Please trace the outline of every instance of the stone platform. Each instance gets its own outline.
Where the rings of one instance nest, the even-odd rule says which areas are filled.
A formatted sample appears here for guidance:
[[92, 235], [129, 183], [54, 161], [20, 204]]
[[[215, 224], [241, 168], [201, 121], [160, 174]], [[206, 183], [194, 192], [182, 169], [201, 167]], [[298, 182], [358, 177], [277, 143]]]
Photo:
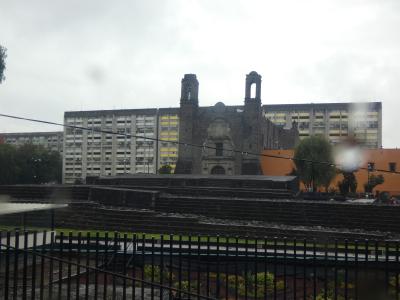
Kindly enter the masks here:
[[[128, 231], [162, 233], [241, 235], [256, 236], [283, 236], [301, 238], [316, 238], [322, 240], [337, 238], [364, 238], [375, 239], [398, 238], [400, 234], [400, 207], [383, 205], [346, 203], [330, 201], [321, 202], [294, 200], [293, 195], [296, 190], [291, 188], [296, 179], [289, 177], [276, 180], [270, 177], [244, 176], [242, 181], [237, 177], [169, 175], [142, 175], [140, 176], [97, 178], [92, 185], [68, 186], [0, 186], [0, 194], [10, 195], [16, 201], [48, 202], [53, 203], [68, 202], [70, 207], [55, 211], [56, 227], [86, 230]], [[31, 226], [41, 226], [48, 223], [49, 215], [36, 213], [30, 215]], [[10, 215], [0, 221], [4, 225], [14, 224], [18, 226], [19, 218], [14, 218]]]

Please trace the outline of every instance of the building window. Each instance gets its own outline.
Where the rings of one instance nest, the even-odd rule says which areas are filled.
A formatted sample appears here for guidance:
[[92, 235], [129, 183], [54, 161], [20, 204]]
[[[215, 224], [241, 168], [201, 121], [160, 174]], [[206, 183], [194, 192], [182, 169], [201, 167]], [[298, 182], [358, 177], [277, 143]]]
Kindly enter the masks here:
[[223, 143], [217, 143], [215, 144], [216, 146], [216, 156], [223, 156]]
[[392, 172], [396, 172], [396, 163], [394, 162], [390, 162], [389, 165], [389, 171]]
[[374, 171], [375, 169], [375, 163], [371, 162], [368, 162], [367, 167], [369, 172], [370, 171]]

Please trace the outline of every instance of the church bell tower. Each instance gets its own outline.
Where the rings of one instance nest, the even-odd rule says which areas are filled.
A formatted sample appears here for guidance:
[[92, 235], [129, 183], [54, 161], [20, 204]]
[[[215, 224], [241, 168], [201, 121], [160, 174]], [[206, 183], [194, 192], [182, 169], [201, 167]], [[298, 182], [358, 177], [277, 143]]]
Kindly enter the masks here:
[[[243, 135], [245, 138], [243, 141], [242, 150], [246, 153], [255, 153], [260, 154], [263, 148], [262, 141], [262, 132], [261, 128], [262, 120], [261, 95], [261, 75], [254, 71], [253, 71], [246, 75], [245, 92], [245, 101], [242, 126], [243, 128]], [[261, 168], [258, 156], [247, 155], [243, 157], [242, 166], [242, 175], [255, 174], [261, 174]]]
[[185, 74], [181, 82], [181, 96], [180, 101], [179, 124], [179, 141], [184, 144], [179, 145], [179, 156], [175, 172], [177, 174], [191, 174], [193, 170], [193, 147], [187, 146], [185, 144], [192, 144], [194, 136], [193, 137], [195, 127], [197, 122], [198, 100], [199, 83], [195, 74]]

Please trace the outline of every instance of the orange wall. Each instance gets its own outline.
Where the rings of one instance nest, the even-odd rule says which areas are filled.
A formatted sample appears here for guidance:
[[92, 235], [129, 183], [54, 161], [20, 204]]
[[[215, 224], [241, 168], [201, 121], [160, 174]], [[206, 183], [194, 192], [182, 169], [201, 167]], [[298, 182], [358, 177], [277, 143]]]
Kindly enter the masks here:
[[[363, 167], [367, 168], [367, 162], [374, 162], [376, 170], [377, 169], [389, 170], [389, 162], [396, 162], [396, 171], [400, 172], [400, 149], [369, 149], [365, 151], [365, 162]], [[272, 175], [279, 176], [288, 175], [295, 167], [293, 160], [284, 159], [262, 156], [261, 160], [263, 175]], [[400, 174], [377, 172], [369, 172], [376, 175], [382, 174], [385, 180], [383, 184], [377, 186], [374, 191], [378, 190], [382, 192], [384, 191], [388, 192], [392, 195], [400, 195]], [[367, 181], [367, 170], [360, 170], [355, 173], [358, 185], [357, 186], [357, 192], [364, 192], [364, 185]], [[294, 150], [264, 150], [262, 154], [283, 157], [293, 157]], [[338, 189], [337, 185], [338, 181], [342, 180], [342, 175], [339, 175], [332, 181], [331, 188]]]

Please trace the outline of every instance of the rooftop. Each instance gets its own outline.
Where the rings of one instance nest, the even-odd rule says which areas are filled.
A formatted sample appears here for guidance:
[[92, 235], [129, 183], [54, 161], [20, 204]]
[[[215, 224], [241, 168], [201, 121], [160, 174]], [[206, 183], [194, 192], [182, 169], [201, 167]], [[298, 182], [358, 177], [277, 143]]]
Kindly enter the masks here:
[[263, 107], [266, 110], [291, 110], [296, 109], [300, 110], [303, 109], [307, 110], [312, 108], [315, 109], [349, 109], [349, 107], [355, 104], [360, 105], [368, 105], [369, 108], [374, 109], [382, 109], [382, 102], [332, 102], [330, 103], [309, 103], [295, 104], [297, 103], [289, 104], [264, 104]]
[[24, 136], [28, 137], [39, 136], [50, 136], [59, 135], [63, 135], [63, 132], [61, 131], [55, 131], [51, 132], [27, 132], [9, 133], [0, 133], [0, 136], [13, 137], [11, 136], [19, 137]]

